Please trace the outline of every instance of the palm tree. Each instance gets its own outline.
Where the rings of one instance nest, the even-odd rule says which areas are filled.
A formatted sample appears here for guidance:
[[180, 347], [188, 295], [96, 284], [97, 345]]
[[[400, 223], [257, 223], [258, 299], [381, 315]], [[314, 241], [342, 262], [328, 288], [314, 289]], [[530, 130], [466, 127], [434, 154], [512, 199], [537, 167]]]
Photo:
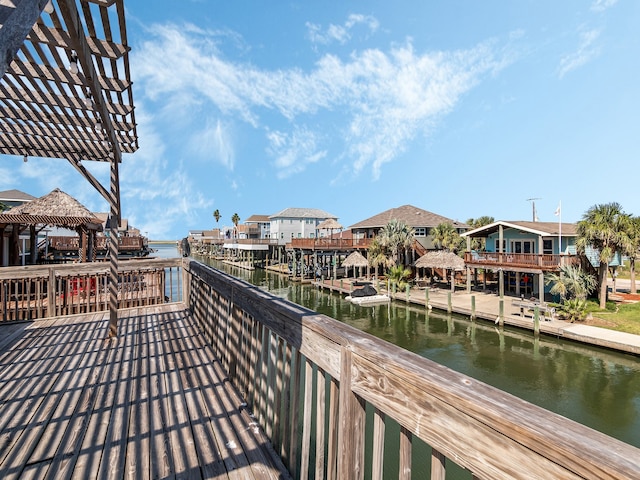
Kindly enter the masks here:
[[213, 213], [213, 217], [215, 218], [216, 222], [217, 225], [221, 217], [221, 215], [218, 209], [216, 209]]
[[636, 285], [635, 266], [636, 261], [640, 256], [640, 217], [632, 217], [629, 222], [627, 235], [628, 237], [628, 243], [623, 253], [629, 258], [630, 276], [630, 293], [635, 294], [637, 293]]
[[379, 241], [378, 237], [375, 237], [371, 243], [368, 248], [367, 256], [370, 267], [371, 265], [374, 269], [374, 277], [377, 282], [378, 276], [378, 267], [381, 266], [385, 267], [389, 267], [393, 265], [393, 261], [390, 256], [387, 250]]
[[588, 247], [593, 247], [598, 253], [599, 259], [598, 276], [600, 309], [606, 308], [608, 266], [616, 253], [622, 253], [629, 244], [628, 227], [630, 220], [630, 216], [624, 213], [620, 204], [612, 202], [607, 204], [597, 204], [589, 208], [578, 223], [576, 246], [579, 253], [584, 254]]
[[[470, 217], [465, 223], [471, 227], [471, 229], [476, 229], [494, 223], [495, 221], [494, 217], [488, 216], [482, 216], [476, 219]], [[486, 238], [471, 238], [471, 250], [480, 251], [484, 251], [486, 248]]]
[[585, 300], [590, 293], [596, 288], [597, 284], [596, 278], [586, 272], [578, 266], [574, 265], [563, 265], [558, 273], [550, 273], [545, 276], [545, 284], [552, 285], [550, 292], [555, 295], [559, 295], [563, 301], [574, 298]]
[[406, 253], [407, 249], [411, 248], [414, 242], [414, 230], [403, 221], [393, 219], [379, 231], [377, 239], [381, 246], [389, 250], [391, 254], [394, 264], [398, 265], [400, 262], [400, 253]]
[[397, 291], [401, 291], [405, 290], [408, 283], [407, 281], [411, 275], [411, 270], [402, 265], [398, 265], [390, 267], [388, 274], [389, 280], [391, 285], [396, 285]]
[[236, 213], [235, 212], [231, 218], [231, 219], [235, 227], [235, 235], [237, 238], [237, 228], [239, 221], [240, 223], [240, 218], [238, 214]]
[[431, 234], [433, 238], [434, 247], [457, 253], [462, 244], [462, 239], [453, 225], [448, 222], [443, 222], [432, 229]]

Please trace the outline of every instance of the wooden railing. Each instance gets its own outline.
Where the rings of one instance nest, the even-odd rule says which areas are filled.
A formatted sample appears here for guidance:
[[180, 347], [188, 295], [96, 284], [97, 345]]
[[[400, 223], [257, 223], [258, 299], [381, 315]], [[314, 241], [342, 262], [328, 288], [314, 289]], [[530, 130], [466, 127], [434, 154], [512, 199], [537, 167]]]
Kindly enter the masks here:
[[485, 266], [490, 268], [507, 267], [535, 268], [543, 270], [558, 270], [562, 265], [571, 264], [579, 264], [580, 262], [578, 255], [538, 254], [509, 253], [507, 252], [500, 253], [494, 252], [465, 252], [465, 263], [471, 266]]
[[[410, 479], [412, 470], [412, 458], [430, 457], [430, 479], [444, 479], [449, 463], [455, 463], [479, 479], [640, 478], [640, 450], [496, 389], [332, 319], [294, 304], [198, 262], [190, 261], [185, 267], [188, 283], [185, 290], [188, 305], [236, 387], [244, 394], [249, 407], [295, 478], [358, 479], [365, 477]], [[389, 456], [397, 458], [397, 470], [389, 471]], [[390, 431], [400, 432], [392, 437]]]
[[353, 238], [346, 239], [334, 238], [293, 238], [290, 243], [291, 248], [298, 249], [325, 250], [335, 250], [355, 248], [359, 248], [366, 249], [370, 244], [373, 239], [367, 238], [363, 238], [359, 239]]
[[[32, 320], [55, 316], [108, 310], [108, 262], [93, 263], [0, 268], [0, 321]], [[169, 302], [182, 301], [181, 259], [158, 259], [120, 262], [119, 269], [118, 302], [119, 308], [124, 308], [151, 305]]]
[[[77, 251], [79, 248], [79, 237], [55, 236], [51, 236], [49, 239], [49, 244], [50, 248], [60, 251]], [[141, 250], [144, 246], [144, 237], [140, 236], [121, 236], [118, 240], [118, 248], [120, 251]], [[108, 238], [103, 236], [96, 237], [96, 246], [97, 250], [106, 251]]]

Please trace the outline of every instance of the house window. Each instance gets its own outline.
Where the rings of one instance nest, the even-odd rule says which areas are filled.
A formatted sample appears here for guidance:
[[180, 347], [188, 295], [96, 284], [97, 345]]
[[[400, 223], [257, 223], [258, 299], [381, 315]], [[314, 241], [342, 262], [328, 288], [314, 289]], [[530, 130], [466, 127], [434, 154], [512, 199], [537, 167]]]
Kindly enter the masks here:
[[550, 239], [543, 239], [543, 254], [553, 254], [553, 241]]
[[314, 238], [315, 237], [314, 233], [310, 233], [309, 236], [309, 238]]
[[[499, 252], [500, 251], [499, 244], [499, 239], [496, 239], [495, 242], [495, 252]], [[506, 252], [506, 240], [503, 239], [502, 250], [502, 252]]]
[[301, 238], [302, 234], [299, 232], [298, 231], [297, 237], [300, 238]]
[[425, 237], [426, 235], [426, 228], [424, 227], [416, 227], [418, 228], [414, 228], [414, 235], [420, 237]]

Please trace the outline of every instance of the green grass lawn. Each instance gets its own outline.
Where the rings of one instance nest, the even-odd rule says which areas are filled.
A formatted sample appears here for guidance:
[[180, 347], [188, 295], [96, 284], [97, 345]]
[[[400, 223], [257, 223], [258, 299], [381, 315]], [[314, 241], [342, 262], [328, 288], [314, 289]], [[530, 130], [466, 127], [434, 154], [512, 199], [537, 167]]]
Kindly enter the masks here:
[[[640, 335], [640, 303], [617, 304], [618, 310], [616, 313], [616, 303], [608, 301], [606, 310], [600, 310], [597, 302], [593, 301], [589, 301], [589, 305], [587, 311], [592, 313], [594, 318], [593, 322], [587, 322], [593, 325], [619, 331]], [[599, 318], [602, 322], [597, 322]]]

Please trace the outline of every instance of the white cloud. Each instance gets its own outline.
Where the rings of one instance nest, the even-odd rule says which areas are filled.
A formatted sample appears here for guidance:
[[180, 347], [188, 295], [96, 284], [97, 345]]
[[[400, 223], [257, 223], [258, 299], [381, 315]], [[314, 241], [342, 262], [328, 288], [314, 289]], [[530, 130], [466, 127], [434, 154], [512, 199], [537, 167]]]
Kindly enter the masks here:
[[371, 16], [359, 14], [351, 14], [347, 19], [343, 25], [330, 24], [325, 30], [319, 25], [309, 22], [306, 23], [309, 38], [311, 42], [317, 44], [328, 45], [334, 42], [344, 44], [351, 39], [351, 30], [358, 25], [365, 25], [368, 29], [369, 33], [375, 33], [379, 27], [379, 23], [377, 19]]
[[233, 144], [228, 128], [219, 120], [215, 121], [208, 120], [206, 125], [200, 130], [193, 133], [189, 140], [190, 150], [201, 158], [210, 159], [216, 163], [220, 164], [229, 170], [233, 170], [235, 161], [235, 156]]
[[[221, 164], [231, 169], [234, 161], [232, 138], [223, 126], [238, 120], [267, 131], [268, 153], [273, 157], [278, 178], [285, 178], [302, 171], [310, 164], [330, 158], [334, 161], [351, 162], [351, 174], [360, 174], [369, 165], [374, 177], [379, 176], [381, 167], [401, 155], [407, 144], [417, 136], [429, 135], [440, 116], [450, 112], [465, 94], [487, 75], [504, 68], [508, 61], [488, 43], [465, 50], [446, 52], [415, 52], [411, 40], [386, 52], [379, 49], [354, 51], [344, 59], [332, 54], [322, 55], [312, 69], [305, 71], [299, 68], [269, 70], [226, 60], [206, 33], [168, 25], [154, 28], [148, 41], [136, 51], [134, 79], [143, 85], [136, 90], [149, 96], [151, 101], [162, 99], [163, 104], [188, 103], [189, 117], [178, 120], [192, 123], [193, 138], [203, 142], [203, 148], [215, 151]], [[351, 16], [344, 28], [365, 22], [372, 28], [378, 26], [370, 17]], [[265, 124], [278, 126], [266, 130]], [[196, 122], [209, 126], [200, 129]]]
[[268, 152], [275, 160], [274, 164], [278, 170], [278, 178], [285, 178], [304, 170], [308, 164], [316, 163], [326, 156], [327, 151], [318, 151], [316, 134], [303, 127], [296, 127], [291, 133], [275, 132], [268, 132], [267, 137], [270, 142]]
[[600, 52], [600, 47], [594, 44], [600, 34], [600, 30], [594, 29], [580, 34], [580, 43], [578, 50], [561, 58], [558, 73], [559, 77], [561, 78], [568, 73], [584, 65], [597, 56]]
[[594, 1], [591, 6], [591, 10], [595, 12], [601, 12], [606, 10], [610, 8], [616, 4], [618, 0], [594, 0]]

